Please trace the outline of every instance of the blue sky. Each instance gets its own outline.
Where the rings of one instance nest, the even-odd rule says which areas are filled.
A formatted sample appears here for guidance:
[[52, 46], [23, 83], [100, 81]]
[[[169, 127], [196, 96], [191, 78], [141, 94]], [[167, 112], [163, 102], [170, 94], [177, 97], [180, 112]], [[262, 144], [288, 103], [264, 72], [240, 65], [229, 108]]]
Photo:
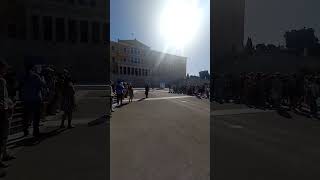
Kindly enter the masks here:
[[[166, 44], [165, 40], [161, 36], [159, 30], [159, 18], [168, 0], [111, 0], [111, 40], [124, 39], [133, 39], [135, 38], [149, 46], [154, 50], [161, 51], [165, 48]], [[188, 58], [187, 63], [187, 73], [197, 75], [199, 71], [206, 70], [210, 70], [210, 0], [199, 0], [198, 7], [202, 9], [203, 16], [201, 24], [194, 39], [184, 47], [183, 52], [172, 48], [167, 51], [173, 54], [182, 55]], [[190, 24], [190, 28], [192, 28], [192, 24]], [[133, 32], [135, 36], [131, 36]]]

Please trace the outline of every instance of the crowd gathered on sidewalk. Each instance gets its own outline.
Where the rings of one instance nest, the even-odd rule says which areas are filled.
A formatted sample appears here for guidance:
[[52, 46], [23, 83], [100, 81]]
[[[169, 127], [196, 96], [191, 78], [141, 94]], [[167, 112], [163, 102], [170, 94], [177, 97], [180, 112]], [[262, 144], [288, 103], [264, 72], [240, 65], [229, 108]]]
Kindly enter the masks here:
[[280, 111], [286, 111], [290, 110], [296, 112], [307, 112], [308, 116], [318, 117], [318, 111], [320, 92], [320, 73], [294, 73], [290, 74], [278, 73], [272, 73], [252, 72], [250, 73], [240, 73], [240, 75], [224, 74], [215, 74], [213, 77], [213, 100], [219, 103], [234, 102], [234, 103], [245, 104], [250, 107], [265, 109], [274, 109]]
[[23, 108], [23, 118], [22, 116], [23, 125], [21, 131], [23, 131], [25, 137], [29, 136], [30, 125], [32, 124], [33, 130], [33, 138], [37, 139], [41, 137], [42, 135], [39, 128], [41, 119], [45, 116], [50, 115], [55, 115], [61, 111], [63, 112], [60, 128], [64, 128], [64, 121], [68, 118], [68, 128], [72, 128], [72, 113], [75, 108], [75, 91], [71, 74], [66, 68], [63, 72], [56, 71], [54, 66], [50, 66], [34, 64], [29, 64], [25, 65], [25, 72], [22, 77], [18, 77], [17, 73], [4, 59], [0, 59], [0, 170], [5, 168], [8, 166], [3, 162], [16, 158], [7, 152], [7, 141], [10, 134], [10, 122], [13, 116], [16, 106], [19, 101]]

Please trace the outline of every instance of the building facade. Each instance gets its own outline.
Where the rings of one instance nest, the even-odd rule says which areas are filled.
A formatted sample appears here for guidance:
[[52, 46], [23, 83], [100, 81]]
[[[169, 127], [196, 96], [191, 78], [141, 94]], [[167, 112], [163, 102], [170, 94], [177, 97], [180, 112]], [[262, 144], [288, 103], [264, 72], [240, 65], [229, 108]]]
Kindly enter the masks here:
[[229, 59], [235, 58], [236, 54], [237, 54], [243, 51], [244, 31], [245, 9], [245, 0], [216, 0], [212, 2], [213, 4], [213, 10], [211, 11], [213, 14], [212, 18], [211, 29], [213, 29], [213, 40], [211, 43], [213, 61], [211, 61], [211, 66], [213, 69], [213, 71], [223, 71], [220, 66], [226, 59], [231, 60]]
[[105, 83], [110, 79], [108, 71], [110, 69], [107, 52], [109, 41], [109, 14], [106, 10], [108, 5], [106, 0], [0, 0], [0, 19], [1, 23], [0, 36], [0, 56], [3, 57], [19, 72], [24, 71], [24, 64], [32, 62], [54, 65], [59, 70], [66, 68], [70, 70], [77, 83]]
[[136, 87], [142, 87], [148, 84], [154, 87], [159, 87], [161, 83], [169, 84], [182, 79], [186, 78], [186, 64], [187, 58], [183, 57], [155, 51], [146, 45], [136, 40], [118, 40], [118, 42], [111, 42], [111, 79], [115, 82], [119, 81], [123, 81], [131, 83]]

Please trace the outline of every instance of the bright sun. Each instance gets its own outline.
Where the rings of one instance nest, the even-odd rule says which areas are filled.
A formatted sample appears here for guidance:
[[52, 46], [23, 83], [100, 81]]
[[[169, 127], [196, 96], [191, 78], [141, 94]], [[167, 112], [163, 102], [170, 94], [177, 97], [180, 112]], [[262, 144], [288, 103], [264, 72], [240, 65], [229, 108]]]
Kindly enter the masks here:
[[201, 13], [200, 9], [197, 6], [197, 0], [169, 0], [167, 5], [164, 9], [160, 17], [160, 31], [161, 35], [164, 39], [167, 44], [167, 46], [176, 48], [181, 49], [194, 38], [200, 23], [201, 17], [200, 19]]

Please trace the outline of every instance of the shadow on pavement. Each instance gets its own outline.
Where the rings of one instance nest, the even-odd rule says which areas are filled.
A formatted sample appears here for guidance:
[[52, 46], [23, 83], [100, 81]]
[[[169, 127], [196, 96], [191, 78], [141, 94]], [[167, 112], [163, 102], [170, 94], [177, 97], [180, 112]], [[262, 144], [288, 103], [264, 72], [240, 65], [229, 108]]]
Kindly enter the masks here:
[[117, 105], [116, 108], [120, 108], [129, 104], [130, 103], [122, 103], [121, 105]]
[[103, 115], [103, 116], [99, 118], [89, 122], [88, 124], [88, 128], [89, 127], [100, 125], [110, 121], [110, 116], [108, 115]]
[[147, 98], [142, 98], [137, 101], [138, 102], [145, 100]]
[[63, 132], [67, 130], [68, 129], [55, 128], [57, 129], [52, 130], [48, 132], [42, 133], [41, 132], [40, 137], [31, 137], [27, 138], [23, 137], [17, 138], [15, 139], [19, 141], [17, 141], [9, 143], [8, 142], [8, 146], [11, 146], [10, 149], [14, 149], [23, 146], [33, 146], [38, 144], [47, 139], [58, 135]]

